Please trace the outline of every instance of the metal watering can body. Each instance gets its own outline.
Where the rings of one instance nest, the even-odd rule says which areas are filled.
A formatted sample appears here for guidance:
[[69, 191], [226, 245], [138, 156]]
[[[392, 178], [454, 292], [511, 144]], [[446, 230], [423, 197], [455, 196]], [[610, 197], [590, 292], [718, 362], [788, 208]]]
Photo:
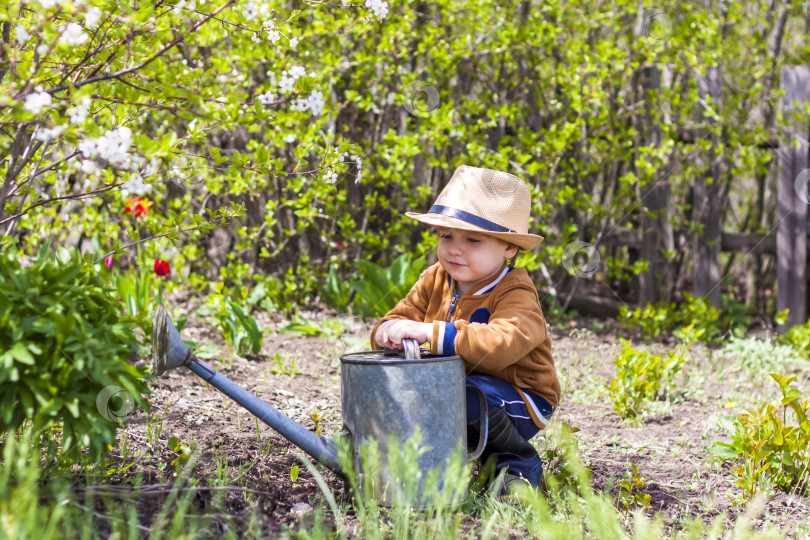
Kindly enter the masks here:
[[[404, 497], [413, 507], [428, 504], [423, 487], [428, 471], [439, 469], [437, 490], [444, 490], [445, 470], [451, 459], [459, 458], [458, 451], [466, 452], [467, 440], [465, 367], [462, 357], [429, 355], [426, 351], [420, 351], [416, 340], [403, 340], [404, 353], [394, 350], [352, 353], [340, 356], [342, 413], [345, 429], [351, 437], [355, 452], [355, 470], [362, 471], [363, 465], [360, 461], [360, 447], [372, 440], [376, 440], [381, 456], [376, 481], [376, 497], [384, 506], [390, 506], [395, 496]], [[418, 429], [421, 437], [420, 446], [424, 451], [418, 456], [419, 488], [410, 493], [403, 492], [388, 459], [391, 443], [403, 448]], [[481, 456], [485, 442], [485, 435], [480, 438], [478, 448], [465, 459], [470, 460]], [[486, 411], [486, 399], [476, 387], [477, 391], [482, 411]], [[481, 425], [481, 433], [486, 435], [486, 427]], [[481, 420], [486, 423], [486, 414], [481, 414]], [[458, 499], [464, 501], [466, 494]]]
[[[384, 506], [392, 503], [392, 489], [397, 487], [398, 479], [393, 477], [386, 461], [391, 435], [397, 443], [405, 443], [418, 428], [422, 436], [421, 445], [425, 450], [418, 458], [420, 479], [418, 492], [410, 494], [412, 505], [418, 506], [423, 499], [422, 484], [428, 471], [440, 466], [442, 473], [458, 448], [466, 448], [465, 370], [461, 356], [442, 357], [422, 354], [415, 340], [404, 340], [404, 352], [393, 350], [346, 354], [341, 356], [341, 388], [344, 431], [338, 436], [348, 436], [353, 446], [355, 471], [362, 471], [359, 448], [371, 440], [376, 440], [383, 457], [376, 480], [377, 498]], [[280, 412], [198, 359], [180, 337], [165, 308], [161, 305], [155, 311], [153, 323], [153, 351], [152, 372], [159, 376], [167, 370], [184, 366], [232, 399], [312, 457], [341, 476], [346, 476], [338, 461], [337, 449], [332, 438], [320, 437]], [[478, 448], [466, 458], [470, 460], [480, 456], [486, 443], [487, 403], [481, 391], [477, 389], [482, 413]], [[441, 472], [438, 490], [443, 487]]]

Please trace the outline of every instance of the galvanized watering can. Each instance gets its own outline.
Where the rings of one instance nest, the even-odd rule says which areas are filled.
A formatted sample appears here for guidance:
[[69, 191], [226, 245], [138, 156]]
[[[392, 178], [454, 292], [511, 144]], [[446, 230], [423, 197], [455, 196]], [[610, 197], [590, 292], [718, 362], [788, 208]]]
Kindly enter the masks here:
[[[197, 358], [180, 337], [165, 308], [161, 305], [155, 311], [153, 323], [153, 355], [152, 370], [155, 375], [161, 375], [168, 369], [184, 366], [231, 398], [323, 465], [345, 477], [338, 460], [335, 438], [344, 436], [351, 442], [355, 459], [355, 470], [362, 471], [359, 448], [371, 440], [377, 441], [382, 458], [376, 478], [376, 495], [381, 504], [390, 506], [393, 492], [397, 490], [397, 481], [388, 466], [386, 458], [392, 434], [395, 444], [402, 445], [419, 429], [421, 436], [421, 446], [427, 449], [417, 458], [421, 477], [418, 492], [409, 495], [412, 506], [421, 506], [423, 501], [423, 481], [429, 470], [439, 467], [443, 472], [457, 450], [467, 448], [465, 370], [461, 356], [436, 356], [420, 350], [416, 340], [403, 340], [404, 352], [392, 349], [345, 354], [341, 356], [341, 391], [343, 430], [334, 438], [318, 436], [221, 374]], [[487, 405], [485, 397], [477, 388], [469, 386], [477, 391], [480, 407], [479, 443], [475, 451], [467, 456], [467, 461], [480, 457], [486, 443], [487, 423]], [[439, 473], [438, 491], [442, 491], [444, 474]]]

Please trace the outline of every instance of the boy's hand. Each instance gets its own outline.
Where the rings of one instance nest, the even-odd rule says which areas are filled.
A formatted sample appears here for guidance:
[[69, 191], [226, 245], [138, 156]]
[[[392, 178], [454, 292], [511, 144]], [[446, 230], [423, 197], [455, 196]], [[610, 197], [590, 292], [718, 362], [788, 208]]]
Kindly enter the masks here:
[[432, 323], [423, 323], [407, 320], [397, 320], [393, 321], [386, 321], [379, 326], [374, 338], [381, 347], [403, 349], [402, 339], [415, 339], [419, 345], [431, 341], [433, 325]]

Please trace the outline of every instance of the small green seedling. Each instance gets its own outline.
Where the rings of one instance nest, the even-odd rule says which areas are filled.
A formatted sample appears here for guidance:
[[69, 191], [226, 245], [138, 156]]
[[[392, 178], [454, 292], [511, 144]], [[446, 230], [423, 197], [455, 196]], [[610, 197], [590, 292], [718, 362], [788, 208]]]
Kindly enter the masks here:
[[290, 477], [293, 482], [297, 482], [298, 477], [299, 473], [299, 466], [296, 464], [291, 468], [290, 473]]
[[271, 368], [271, 373], [275, 374], [292, 375], [300, 374], [301, 372], [297, 370], [295, 364], [295, 360], [291, 358], [291, 362], [289, 366], [284, 365], [281, 355], [277, 352], [274, 357], [275, 367]]
[[309, 416], [315, 424], [316, 432], [317, 435], [320, 435], [322, 427], [320, 423], [325, 417], [325, 413], [321, 411], [316, 407], [313, 411]]
[[177, 471], [187, 464], [192, 452], [192, 448], [185, 444], [182, 444], [177, 436], [171, 436], [167, 443], [167, 448], [172, 451], [178, 453], [178, 455], [170, 464], [175, 466]]
[[641, 476], [635, 463], [631, 463], [631, 468], [632, 472], [629, 471], [625, 473], [623, 478], [619, 484], [620, 490], [618, 496], [618, 500], [625, 514], [636, 504], [641, 508], [645, 508], [649, 505], [652, 495], [642, 492], [648, 478]]

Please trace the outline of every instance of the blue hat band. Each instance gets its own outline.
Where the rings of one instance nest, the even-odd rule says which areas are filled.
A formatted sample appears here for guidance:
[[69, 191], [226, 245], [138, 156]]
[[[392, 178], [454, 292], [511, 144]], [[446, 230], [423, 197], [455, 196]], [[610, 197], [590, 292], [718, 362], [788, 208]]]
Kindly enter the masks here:
[[429, 211], [429, 213], [441, 214], [459, 219], [466, 222], [480, 227], [491, 232], [515, 233], [515, 231], [470, 213], [460, 210], [440, 205], [434, 205]]

